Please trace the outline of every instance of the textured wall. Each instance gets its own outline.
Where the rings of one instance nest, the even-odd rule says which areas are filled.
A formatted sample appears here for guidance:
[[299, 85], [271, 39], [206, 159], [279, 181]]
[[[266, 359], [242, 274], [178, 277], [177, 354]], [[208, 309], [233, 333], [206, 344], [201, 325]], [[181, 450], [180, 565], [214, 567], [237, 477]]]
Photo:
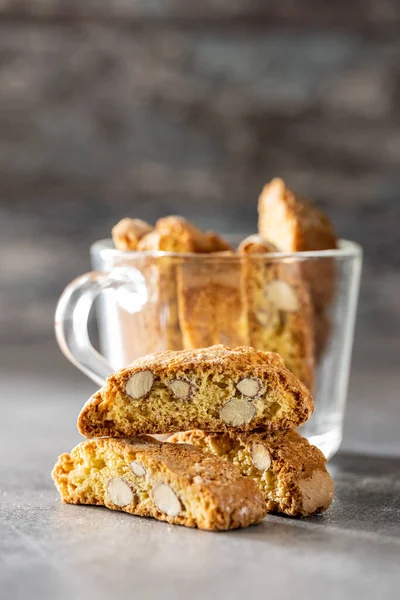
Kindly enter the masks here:
[[55, 299], [69, 279], [88, 269], [87, 245], [99, 237], [106, 237], [113, 223], [127, 214], [152, 220], [166, 213], [182, 213], [201, 225], [228, 231], [253, 232], [256, 225], [256, 197], [264, 181], [278, 173], [329, 211], [342, 235], [360, 241], [367, 250], [360, 322], [372, 335], [395, 336], [400, 332], [399, 317], [400, 278], [398, 273], [400, 200], [400, 5], [396, 0], [322, 2], [205, 0], [196, 6], [181, 0], [114, 0], [63, 1], [59, 0], [0, 0], [0, 240], [2, 284], [0, 291], [0, 335], [3, 340], [51, 337]]

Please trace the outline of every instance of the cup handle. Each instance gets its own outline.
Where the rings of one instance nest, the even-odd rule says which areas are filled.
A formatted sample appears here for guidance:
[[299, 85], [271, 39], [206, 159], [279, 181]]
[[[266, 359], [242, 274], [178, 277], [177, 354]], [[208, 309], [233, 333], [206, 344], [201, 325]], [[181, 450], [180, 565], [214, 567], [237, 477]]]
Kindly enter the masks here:
[[62, 294], [58, 302], [55, 315], [55, 332], [57, 341], [62, 352], [74, 365], [100, 386], [104, 385], [106, 379], [114, 370], [108, 362], [92, 345], [88, 333], [88, 319], [93, 303], [99, 295], [106, 290], [115, 289], [128, 284], [132, 285], [134, 279], [129, 274], [129, 269], [116, 269], [110, 273], [100, 272], [89, 272], [77, 278], [68, 285]]

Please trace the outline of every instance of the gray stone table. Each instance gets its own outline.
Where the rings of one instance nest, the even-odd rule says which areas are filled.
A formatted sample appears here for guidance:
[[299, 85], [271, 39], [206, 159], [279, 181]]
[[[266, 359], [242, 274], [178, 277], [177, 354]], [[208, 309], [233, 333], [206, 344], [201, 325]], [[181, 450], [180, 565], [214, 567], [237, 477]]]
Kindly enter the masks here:
[[400, 575], [400, 459], [351, 453], [339, 454], [329, 466], [336, 482], [335, 502], [326, 515], [305, 520], [268, 516], [260, 525], [241, 531], [217, 534], [186, 529], [99, 508], [61, 505], [49, 474], [58, 454], [69, 449], [80, 440], [75, 427], [76, 413], [94, 387], [67, 365], [60, 367], [57, 359], [32, 351], [29, 364], [23, 350], [12, 362], [10, 350], [0, 356], [0, 380], [2, 391], [0, 402], [0, 591], [1, 600], [38, 600], [167, 599], [229, 598], [233, 599], [272, 598], [276, 600], [293, 598], [322, 599], [399, 599]]

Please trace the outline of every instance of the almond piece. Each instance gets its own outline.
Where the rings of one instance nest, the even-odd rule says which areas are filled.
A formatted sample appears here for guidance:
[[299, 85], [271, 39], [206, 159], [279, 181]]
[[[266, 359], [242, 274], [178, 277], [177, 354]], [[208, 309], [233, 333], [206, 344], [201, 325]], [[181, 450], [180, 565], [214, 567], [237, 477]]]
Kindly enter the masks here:
[[279, 310], [290, 312], [296, 312], [299, 308], [299, 302], [295, 290], [287, 282], [280, 280], [272, 280], [265, 287], [265, 294], [268, 300]]
[[124, 507], [132, 503], [134, 498], [133, 492], [129, 485], [121, 478], [113, 478], [109, 480], [107, 487], [107, 493], [108, 497], [116, 506], [120, 507]]
[[170, 486], [164, 483], [160, 483], [153, 488], [152, 495], [152, 499], [154, 503], [159, 509], [161, 511], [171, 517], [177, 516], [181, 511], [181, 504], [178, 498], [175, 493], [170, 487]]
[[240, 398], [241, 399], [234, 398], [226, 403], [222, 408], [219, 415], [222, 421], [228, 425], [239, 426], [250, 423], [256, 414], [256, 409], [248, 400]]
[[125, 387], [125, 391], [131, 398], [135, 399], [139, 399], [149, 393], [153, 385], [154, 380], [154, 376], [150, 370], [146, 370], [142, 371], [139, 371], [133, 374], [128, 380]]
[[145, 475], [146, 474], [146, 470], [140, 462], [136, 461], [132, 461], [130, 464], [131, 469], [134, 475], [141, 477]]
[[260, 380], [254, 377], [247, 377], [242, 379], [237, 383], [236, 388], [241, 394], [250, 398], [254, 398], [260, 395], [263, 391], [263, 386]]
[[191, 384], [187, 381], [183, 379], [176, 379], [169, 382], [168, 386], [174, 397], [176, 398], [185, 400], [190, 399], [192, 388]]
[[258, 470], [263, 472], [268, 471], [271, 465], [271, 458], [269, 453], [266, 447], [261, 443], [253, 443], [251, 450], [251, 456], [253, 464]]

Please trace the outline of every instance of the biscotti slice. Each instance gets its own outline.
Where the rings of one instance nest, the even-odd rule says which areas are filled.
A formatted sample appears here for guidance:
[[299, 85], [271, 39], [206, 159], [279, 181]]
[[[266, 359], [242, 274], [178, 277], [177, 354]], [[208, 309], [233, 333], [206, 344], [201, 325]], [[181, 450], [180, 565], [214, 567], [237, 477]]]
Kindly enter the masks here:
[[[263, 188], [258, 204], [259, 218], [259, 232], [262, 238], [275, 244], [281, 251], [288, 252], [329, 250], [338, 248], [338, 238], [333, 226], [327, 215], [308, 202], [304, 200], [287, 187], [284, 181], [279, 178], [275, 178]], [[327, 343], [329, 335], [329, 324], [324, 335], [323, 327], [327, 320], [326, 311], [334, 298], [336, 287], [336, 275], [335, 264], [332, 258], [322, 257], [305, 261], [302, 268], [305, 280], [309, 283], [316, 319], [322, 319], [322, 323], [315, 326], [315, 331], [320, 333], [315, 340], [317, 356], [321, 356], [325, 347], [320, 345]]]
[[87, 402], [78, 418], [78, 429], [85, 437], [108, 436], [129, 436], [144, 433], [165, 433], [196, 428], [212, 431], [248, 431], [260, 428], [270, 431], [294, 429], [307, 420], [313, 412], [313, 399], [307, 388], [287, 369], [279, 356], [272, 353], [257, 352], [251, 347], [228, 348], [218, 345], [209, 348], [177, 352], [167, 351], [146, 356], [136, 361], [130, 366], [110, 376], [105, 385]]
[[241, 290], [240, 280], [242, 266], [236, 255], [232, 252], [219, 252], [203, 260], [193, 261], [183, 261], [177, 269], [178, 310], [180, 327], [182, 334], [183, 349], [200, 348], [220, 344], [231, 346], [250, 345], [247, 317], [247, 306]]
[[310, 516], [325, 511], [332, 502], [334, 487], [331, 477], [326, 468], [326, 459], [320, 450], [313, 446], [304, 438], [294, 432], [283, 435], [269, 436], [265, 433], [247, 433], [231, 434], [211, 433], [197, 430], [174, 434], [168, 441], [179, 443], [192, 444], [234, 464], [242, 474], [253, 478], [263, 493], [268, 511], [282, 513], [293, 516]]
[[282, 357], [287, 368], [292, 372], [313, 392], [315, 380], [313, 312], [308, 290], [302, 279], [301, 271], [298, 264], [285, 262], [268, 258], [268, 253], [277, 252], [277, 248], [256, 235], [251, 235], [240, 243], [238, 251], [246, 256], [242, 272], [242, 290], [247, 303], [247, 314], [250, 343], [256, 350], [277, 352]]
[[[213, 232], [204, 233], [181, 216], [168, 216], [158, 220], [154, 230], [140, 240], [138, 247], [138, 251], [152, 251], [172, 253], [209, 253], [229, 249], [230, 247], [225, 240]], [[177, 271], [180, 264], [201, 264], [192, 258], [187, 257], [181, 261], [169, 256], [159, 256], [153, 259], [158, 268], [159, 276], [158, 283], [155, 288], [158, 298], [158, 313], [162, 323], [159, 334], [164, 338], [164, 348], [174, 350], [185, 348], [178, 311]]]
[[181, 525], [214, 531], [233, 529], [257, 523], [264, 517], [266, 510], [262, 495], [253, 480], [245, 477], [231, 464], [190, 445], [179, 445], [159, 442], [147, 435], [136, 438], [100, 438], [84, 441], [73, 449], [71, 453], [60, 456], [51, 474], [63, 501], [67, 503], [101, 505], [111, 509]]
[[[249, 343], [246, 312], [242, 302], [239, 285], [240, 265], [235, 261], [223, 260], [223, 256], [229, 255], [232, 249], [224, 239], [213, 232], [204, 233], [181, 217], [171, 216], [157, 220], [155, 232], [148, 237], [153, 239], [156, 235], [161, 236], [160, 249], [169, 251], [208, 254], [214, 253], [212, 257], [202, 258], [184, 257], [169, 275], [170, 285], [175, 285], [175, 274], [177, 286], [176, 290], [179, 327], [182, 337], [181, 348], [186, 349], [199, 348], [219, 343], [236, 346]], [[145, 244], [145, 237], [139, 245], [139, 249]]]
[[[286, 252], [311, 251], [334, 249], [338, 248], [338, 237], [328, 216], [309, 202], [300, 197], [287, 187], [286, 183], [281, 178], [275, 178], [269, 184], [265, 185], [259, 197], [258, 204], [259, 219], [258, 224], [259, 233], [262, 238], [272, 243], [280, 250]], [[332, 292], [332, 287], [324, 290], [319, 281], [313, 281], [318, 286], [315, 290], [317, 307], [326, 304]]]

